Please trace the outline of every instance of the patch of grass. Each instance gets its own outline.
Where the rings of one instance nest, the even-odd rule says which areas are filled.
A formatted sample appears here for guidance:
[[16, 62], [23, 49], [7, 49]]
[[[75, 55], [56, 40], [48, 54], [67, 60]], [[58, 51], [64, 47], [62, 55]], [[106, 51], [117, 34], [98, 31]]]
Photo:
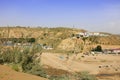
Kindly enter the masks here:
[[43, 66], [37, 65], [35, 65], [30, 72], [32, 74], [46, 78], [47, 76], [46, 72], [45, 71], [42, 67]]
[[108, 62], [106, 60], [102, 60], [99, 62]]
[[85, 71], [81, 72], [78, 72], [75, 77], [76, 79], [77, 80], [99, 80], [93, 75], [89, 74], [89, 72]]
[[51, 80], [70, 80], [69, 76], [63, 75], [61, 76], [52, 76], [48, 79]]
[[81, 57], [79, 57], [78, 60], [81, 60]]

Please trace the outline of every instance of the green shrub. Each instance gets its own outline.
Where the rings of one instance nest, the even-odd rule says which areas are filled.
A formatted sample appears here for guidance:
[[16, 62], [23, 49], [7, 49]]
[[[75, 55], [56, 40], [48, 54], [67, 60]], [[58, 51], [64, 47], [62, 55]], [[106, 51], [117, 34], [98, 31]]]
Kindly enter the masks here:
[[77, 80], [96, 80], [98, 79], [94, 76], [90, 74], [88, 73], [90, 72], [83, 71], [85, 72], [81, 72], [77, 73], [76, 78], [77, 76]]
[[48, 79], [51, 80], [70, 80], [69, 76], [65, 75], [61, 75], [63, 76], [52, 76]]
[[45, 71], [42, 67], [43, 66], [41, 66], [37, 64], [35, 64], [32, 68], [30, 72], [28, 73], [30, 73], [38, 76], [45, 77], [46, 79], [47, 75]]
[[12, 67], [13, 70], [18, 71], [19, 71], [19, 66], [17, 64], [13, 64]]
[[95, 51], [102, 52], [102, 48], [99, 44], [94, 50]]
[[28, 72], [27, 71], [32, 69], [33, 63], [33, 61], [32, 56], [25, 54], [24, 55], [22, 59], [21, 65], [24, 72]]
[[22, 60], [22, 53], [18, 53], [15, 58], [15, 63], [20, 63]]
[[[28, 47], [26, 48], [25, 46], [25, 49], [22, 45], [21, 47], [8, 48], [3, 51], [2, 54], [0, 52], [0, 63], [1, 63], [5, 64], [3, 63], [12, 64], [12, 69], [16, 70], [14, 71], [18, 71], [23, 70], [21, 71], [32, 74], [43, 77], [46, 77], [47, 74], [45, 72], [42, 67], [43, 66], [38, 65], [41, 64], [35, 59], [37, 58], [34, 58], [35, 53], [41, 52], [42, 49], [41, 46], [33, 45], [32, 47]], [[19, 67], [23, 69], [21, 69], [19, 70]]]
[[0, 64], [3, 64], [3, 60], [0, 56]]
[[26, 38], [27, 40], [27, 42], [32, 43], [36, 42], [35, 41], [35, 38]]
[[38, 45], [33, 45], [30, 53], [34, 54], [42, 51], [42, 47]]

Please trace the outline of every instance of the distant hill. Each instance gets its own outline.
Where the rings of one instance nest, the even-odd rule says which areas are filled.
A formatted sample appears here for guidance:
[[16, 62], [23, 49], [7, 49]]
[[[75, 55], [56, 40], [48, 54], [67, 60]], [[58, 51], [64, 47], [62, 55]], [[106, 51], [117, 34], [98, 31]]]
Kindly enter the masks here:
[[[71, 39], [76, 36], [75, 35], [75, 34], [81, 32], [88, 32], [85, 30], [81, 29], [67, 28], [63, 27], [53, 28], [44, 28], [40, 27], [36, 28], [24, 27], [1, 27], [0, 30], [0, 38], [22, 38], [20, 37], [25, 38], [36, 38], [36, 43], [42, 44], [45, 45], [51, 46], [56, 49], [56, 48], [60, 48], [62, 49], [64, 45], [64, 49], [66, 49], [65, 46], [68, 47], [69, 47], [74, 48], [70, 46], [72, 46], [77, 43], [75, 43], [75, 40], [69, 40]], [[110, 36], [106, 36], [102, 37], [103, 36], [97, 37], [95, 36], [87, 38], [86, 41], [87, 45], [95, 45], [99, 44], [104, 45], [120, 45], [120, 35], [113, 35], [109, 33], [101, 32], [102, 33], [107, 34]], [[83, 42], [84, 42], [82, 38], [80, 41], [80, 43]], [[77, 42], [79, 43], [79, 41]], [[73, 42], [74, 44], [72, 44]]]

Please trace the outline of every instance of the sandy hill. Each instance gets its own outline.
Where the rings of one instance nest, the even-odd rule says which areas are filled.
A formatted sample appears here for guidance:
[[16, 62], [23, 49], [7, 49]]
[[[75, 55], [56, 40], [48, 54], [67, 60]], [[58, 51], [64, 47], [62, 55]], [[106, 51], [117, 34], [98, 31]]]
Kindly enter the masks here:
[[[0, 38], [8, 37], [11, 38], [18, 38], [22, 37], [27, 38], [31, 37], [36, 38], [36, 42], [42, 44], [46, 45], [51, 46], [56, 49], [56, 48], [60, 49], [58, 48], [63, 49], [70, 49], [74, 47], [76, 40], [72, 39], [69, 39], [74, 36], [75, 36], [76, 33], [82, 32], [86, 32], [86, 30], [80, 29], [65, 28], [61, 27], [55, 28], [37, 28], [21, 27], [1, 27], [0, 30]], [[86, 39], [86, 43], [89, 45], [99, 45], [97, 44], [104, 45], [120, 45], [120, 36], [118, 35], [114, 35], [108, 34], [111, 36], [101, 37], [90, 37]], [[81, 38], [79, 42], [78, 40], [78, 44], [83, 44], [83, 40]], [[109, 33], [104, 33], [107, 34]]]
[[[60, 44], [59, 44], [57, 48], [59, 49], [66, 50], [73, 50], [75, 46], [83, 44], [84, 43], [82, 39], [78, 39], [74, 38], [76, 39], [68, 38], [63, 40], [62, 40]], [[81, 46], [79, 46], [79, 47], [80, 47]]]
[[115, 45], [120, 45], [120, 37], [115, 35], [109, 35], [111, 36], [101, 37], [94, 37], [88, 38], [88, 40], [94, 43], [99, 44], [112, 45], [110, 44]]
[[0, 80], [48, 80], [46, 79], [41, 77], [28, 74], [19, 72], [17, 72], [13, 70], [9, 67], [8, 66], [0, 65]]
[[49, 45], [51, 46], [51, 44], [54, 48], [58, 46], [61, 41], [70, 37], [71, 37], [72, 34], [80, 32], [85, 32], [85, 30], [79, 29], [65, 28], [61, 27], [55, 28], [33, 28], [19, 27], [8, 27], [10, 28], [6, 27], [1, 27], [0, 30], [0, 38], [19, 38], [24, 37], [22, 38], [27, 38], [31, 37], [36, 38], [37, 43]]
[[34, 28], [20, 27], [0, 27], [0, 37], [9, 37], [7, 36], [12, 37], [33, 37], [37, 38], [41, 36], [45, 36], [43, 37], [47, 36], [52, 37], [50, 36], [60, 37], [60, 36], [64, 34], [62, 33], [69, 33], [64, 37], [68, 36], [73, 33], [81, 32], [85, 32], [85, 30], [79, 29], [65, 28], [61, 27], [55, 28]]

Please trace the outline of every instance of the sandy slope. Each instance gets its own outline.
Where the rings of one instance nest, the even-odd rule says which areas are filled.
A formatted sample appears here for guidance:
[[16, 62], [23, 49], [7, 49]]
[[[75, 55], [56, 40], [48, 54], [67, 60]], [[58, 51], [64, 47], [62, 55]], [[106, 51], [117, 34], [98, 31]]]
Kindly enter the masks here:
[[[97, 65], [89, 64], [88, 64], [74, 60], [75, 56], [71, 56], [69, 60], [66, 60], [66, 55], [53, 54], [49, 53], [44, 53], [42, 56], [42, 61], [41, 59], [42, 63], [43, 64], [48, 65], [55, 68], [66, 70], [71, 72], [80, 71], [88, 71], [96, 73], [96, 71]], [[93, 68], [95, 68], [95, 70], [90, 70]], [[93, 67], [90, 67], [91, 66]]]
[[97, 80], [120, 80], [120, 55], [104, 55], [106, 54], [94, 55], [95, 56], [91, 55], [85, 55], [83, 56], [85, 57], [80, 57], [84, 55], [79, 54], [77, 56], [73, 55], [70, 56], [69, 60], [66, 60], [66, 56], [65, 54], [49, 53], [43, 53], [41, 57], [42, 58], [41, 60], [42, 64], [50, 66], [54, 69], [54, 68], [68, 71], [69, 72], [74, 72], [78, 71], [76, 72], [86, 71], [90, 72], [92, 74], [97, 75], [95, 76], [99, 79]]
[[[93, 55], [87, 56], [87, 55], [83, 57], [81, 57], [82, 55], [80, 54], [76, 56], [75, 55], [71, 55], [69, 59], [70, 60], [66, 60], [66, 55], [56, 54], [48, 53], [44, 53], [42, 54], [42, 58], [41, 60], [42, 64], [47, 65], [48, 65], [54, 68], [66, 70], [70, 72], [81, 71], [88, 71], [93, 74], [97, 74], [101, 72], [102, 69], [103, 71], [104, 66], [109, 65], [107, 66], [114, 65], [110, 68], [112, 69], [109, 69], [109, 72], [120, 72], [120, 56], [114, 55], [103, 55], [91, 56]], [[103, 66], [103, 68], [99, 68], [99, 66]], [[118, 68], [118, 71], [115, 71], [116, 68]]]
[[15, 71], [8, 67], [9, 66], [0, 65], [0, 80], [47, 80], [47, 79], [36, 76], [24, 73], [18, 72]]

